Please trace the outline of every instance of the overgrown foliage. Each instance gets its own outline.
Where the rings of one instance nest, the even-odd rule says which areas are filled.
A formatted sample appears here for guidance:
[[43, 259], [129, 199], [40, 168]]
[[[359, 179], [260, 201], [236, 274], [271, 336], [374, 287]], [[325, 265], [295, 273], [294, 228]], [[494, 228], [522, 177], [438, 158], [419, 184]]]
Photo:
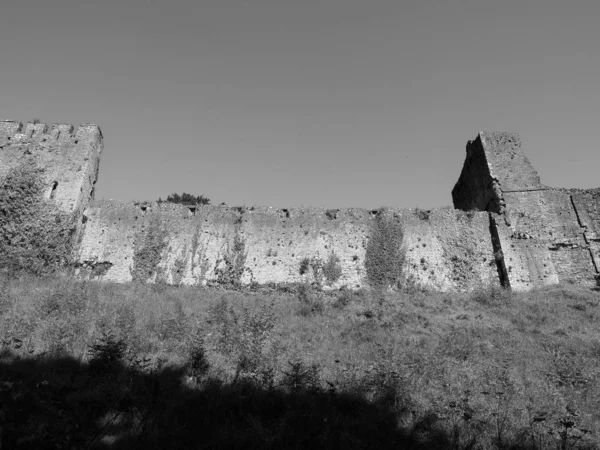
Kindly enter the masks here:
[[51, 202], [43, 198], [44, 190], [49, 187], [44, 185], [43, 170], [30, 160], [25, 160], [19, 165], [11, 169], [0, 182], [0, 267], [12, 270], [23, 270], [39, 274], [51, 273], [71, 263], [73, 239], [76, 228], [74, 218], [69, 214], [62, 212]]
[[338, 256], [332, 251], [325, 262], [321, 259], [317, 257], [311, 258], [306, 257], [301, 260], [299, 268], [299, 274], [304, 275], [310, 272], [312, 273], [314, 281], [318, 286], [322, 286], [324, 277], [327, 284], [331, 285], [339, 280], [342, 275], [342, 269], [341, 262]]
[[320, 313], [292, 314], [307, 303], [300, 293], [277, 291], [257, 297], [256, 293], [193, 288], [78, 282], [60, 277], [0, 277], [0, 442], [3, 448], [332, 448], [528, 450], [598, 448], [600, 431], [600, 344], [596, 331], [600, 316], [600, 300], [596, 291], [575, 286], [556, 287], [525, 293], [512, 293], [494, 288], [468, 293], [361, 291], [342, 290], [331, 296], [307, 290], [305, 296], [321, 295]]
[[402, 279], [405, 254], [403, 247], [404, 228], [398, 217], [389, 214], [389, 212], [382, 208], [378, 212], [374, 219], [371, 229], [369, 240], [367, 245], [365, 258], [365, 266], [367, 273], [368, 282], [372, 287], [379, 288], [397, 287]]
[[238, 287], [241, 285], [241, 278], [246, 268], [245, 266], [247, 255], [245, 241], [238, 231], [236, 229], [232, 242], [228, 244], [226, 250], [221, 258], [217, 262], [217, 267], [215, 270], [217, 277], [217, 281], [220, 285]]
[[[202, 195], [196, 196], [184, 192], [182, 195], [175, 193], [169, 195], [165, 201], [165, 202], [172, 203], [188, 205], [206, 205], [210, 204], [210, 199]], [[163, 202], [161, 198], [160, 197], [158, 201], [159, 203]]]
[[341, 278], [342, 274], [342, 267], [340, 263], [340, 258], [332, 251], [329, 255], [328, 259], [323, 263], [322, 268], [323, 274], [329, 285], [337, 282]]
[[150, 217], [145, 230], [139, 232], [136, 236], [134, 242], [134, 248], [133, 263], [131, 269], [132, 281], [135, 283], [145, 283], [156, 274], [158, 276], [158, 266], [162, 258], [163, 253], [167, 246], [168, 231], [163, 225], [159, 214], [155, 214]]

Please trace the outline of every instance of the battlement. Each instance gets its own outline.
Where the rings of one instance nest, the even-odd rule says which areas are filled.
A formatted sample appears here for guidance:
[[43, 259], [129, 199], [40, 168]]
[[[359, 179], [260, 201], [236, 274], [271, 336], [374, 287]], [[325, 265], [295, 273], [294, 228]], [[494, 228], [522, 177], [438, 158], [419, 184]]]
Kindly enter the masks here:
[[32, 122], [24, 123], [16, 121], [5, 120], [0, 122], [0, 177], [16, 166], [29, 158], [44, 169], [44, 179], [47, 186], [46, 198], [53, 200], [62, 210], [80, 215], [93, 196], [94, 186], [97, 181], [100, 158], [103, 147], [103, 138], [99, 126], [91, 124], [82, 124], [77, 127], [69, 124], [56, 124], [50, 126], [44, 123]]
[[9, 120], [2, 120], [0, 123], [0, 147], [9, 143], [48, 143], [46, 144], [69, 142], [84, 140], [85, 141], [101, 141], [103, 138], [99, 126], [92, 124], [82, 124], [77, 127], [70, 124], [56, 124], [50, 125], [37, 122], [28, 122], [24, 124], [21, 122]]

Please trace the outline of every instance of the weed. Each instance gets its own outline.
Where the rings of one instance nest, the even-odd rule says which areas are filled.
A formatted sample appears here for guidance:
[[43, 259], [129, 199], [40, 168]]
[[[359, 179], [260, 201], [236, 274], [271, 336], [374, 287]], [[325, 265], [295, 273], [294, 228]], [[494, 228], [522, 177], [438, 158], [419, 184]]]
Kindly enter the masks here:
[[337, 309], [342, 309], [348, 306], [352, 302], [354, 295], [350, 289], [344, 288], [339, 291], [339, 292], [332, 306]]
[[510, 303], [512, 291], [508, 288], [493, 284], [490, 285], [477, 288], [471, 294], [471, 300], [485, 306], [500, 306]]
[[308, 283], [299, 284], [298, 291], [298, 298], [300, 302], [300, 306], [299, 313], [301, 316], [308, 317], [312, 315], [321, 315], [324, 311], [324, 303], [320, 293], [315, 291]]

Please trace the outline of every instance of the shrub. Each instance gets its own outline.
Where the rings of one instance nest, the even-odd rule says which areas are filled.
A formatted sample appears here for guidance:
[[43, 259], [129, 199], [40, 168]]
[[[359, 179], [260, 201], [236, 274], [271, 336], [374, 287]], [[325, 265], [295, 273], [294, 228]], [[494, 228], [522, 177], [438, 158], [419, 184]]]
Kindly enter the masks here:
[[349, 289], [343, 287], [338, 294], [337, 297], [332, 306], [338, 309], [343, 309], [351, 303], [354, 296], [353, 292]]
[[160, 217], [157, 215], [151, 217], [145, 232], [141, 232], [136, 235], [134, 242], [134, 246], [133, 265], [131, 269], [132, 281], [136, 283], [145, 283], [157, 273], [158, 264], [160, 263], [163, 253], [167, 246], [168, 231], [163, 227]]
[[15, 270], [23, 270], [38, 274], [51, 273], [71, 262], [73, 238], [76, 230], [74, 216], [60, 211], [53, 203], [44, 200], [43, 195], [44, 188], [43, 171], [31, 160], [27, 160], [10, 170], [0, 184], [0, 267]]
[[102, 335], [96, 343], [92, 345], [88, 352], [89, 358], [89, 364], [92, 369], [98, 372], [106, 372], [114, 370], [119, 364], [123, 362], [126, 353], [127, 347], [126, 343], [121, 339], [116, 338], [109, 332], [104, 332], [103, 330]]
[[415, 212], [415, 214], [420, 220], [425, 221], [429, 221], [430, 216], [431, 212], [432, 211], [428, 210], [421, 209], [417, 207], [414, 212]]
[[319, 374], [320, 370], [317, 364], [313, 364], [307, 367], [307, 365], [300, 359], [292, 361], [288, 361], [290, 368], [288, 371], [283, 371], [283, 377], [281, 384], [292, 392], [298, 392], [306, 390], [317, 391], [320, 389], [321, 385]]
[[[166, 202], [179, 204], [190, 205], [206, 205], [210, 204], [210, 199], [202, 195], [198, 196], [195, 196], [184, 192], [184, 193], [180, 195], [176, 193], [171, 194], [167, 197]], [[163, 200], [159, 198], [158, 202], [161, 203]]]
[[309, 258], [306, 257], [301, 260], [299, 270], [299, 274], [302, 275], [306, 274], [309, 270], [311, 265], [311, 262]]
[[195, 334], [191, 342], [187, 363], [187, 372], [189, 376], [195, 378], [196, 382], [200, 378], [205, 376], [208, 372], [210, 367], [206, 354], [205, 346], [203, 337], [200, 335], [199, 330], [196, 330]]
[[368, 282], [372, 287], [381, 288], [394, 287], [398, 286], [402, 276], [405, 253], [402, 246], [403, 242], [404, 230], [401, 222], [395, 217], [387, 215], [385, 210], [381, 209], [375, 217], [366, 251], [365, 260]]
[[300, 315], [306, 317], [317, 314], [323, 314], [325, 307], [322, 298], [318, 295], [314, 295], [312, 287], [309, 284], [305, 283], [299, 286], [298, 291], [298, 298], [301, 304], [299, 312]]
[[339, 257], [332, 251], [329, 256], [328, 260], [322, 265], [323, 274], [329, 284], [333, 284], [341, 278], [342, 273], [342, 269]]
[[245, 267], [247, 255], [245, 240], [241, 236], [237, 230], [231, 243], [228, 247], [226, 252], [222, 259], [217, 262], [217, 267], [222, 261], [225, 265], [216, 269], [217, 281], [220, 284], [235, 287], [239, 287], [241, 284], [241, 279], [243, 274], [246, 269]]

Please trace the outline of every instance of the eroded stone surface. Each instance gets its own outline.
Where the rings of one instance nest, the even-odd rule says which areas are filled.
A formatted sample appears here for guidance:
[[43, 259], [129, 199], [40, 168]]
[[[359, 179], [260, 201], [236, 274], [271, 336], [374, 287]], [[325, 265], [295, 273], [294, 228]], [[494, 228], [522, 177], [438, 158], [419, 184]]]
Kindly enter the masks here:
[[[404, 227], [402, 246], [405, 256], [400, 280], [442, 290], [468, 290], [490, 284], [504, 284], [520, 290], [562, 282], [594, 284], [600, 262], [600, 189], [584, 190], [546, 188], [522, 151], [519, 136], [513, 133], [479, 133], [466, 147], [467, 154], [461, 174], [452, 192], [455, 209], [424, 210], [412, 209], [389, 209], [384, 212], [364, 209], [274, 208], [232, 208], [225, 205], [192, 207], [171, 204], [92, 201], [102, 149], [102, 134], [96, 125], [53, 125], [4, 121], [0, 125], [0, 177], [25, 158], [34, 157], [45, 170], [45, 181], [48, 186], [47, 198], [64, 210], [74, 213], [81, 224], [78, 236], [77, 265], [80, 276], [120, 282], [131, 282], [137, 247], [156, 223], [164, 233], [164, 242], [147, 279], [176, 284], [201, 284], [222, 283], [228, 266], [238, 284], [317, 282], [330, 289], [342, 287], [359, 288], [367, 285], [365, 258], [377, 214], [384, 214]], [[339, 266], [339, 278], [328, 280], [322, 271], [311, 269], [322, 265], [331, 259]], [[309, 270], [301, 270], [304, 261], [310, 261]]]

